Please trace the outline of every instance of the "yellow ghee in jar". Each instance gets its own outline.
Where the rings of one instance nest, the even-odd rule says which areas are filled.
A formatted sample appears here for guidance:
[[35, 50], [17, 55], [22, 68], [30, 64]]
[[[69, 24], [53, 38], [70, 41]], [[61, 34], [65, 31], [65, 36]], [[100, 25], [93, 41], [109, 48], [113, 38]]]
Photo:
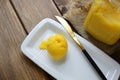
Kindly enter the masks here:
[[95, 38], [100, 41], [110, 45], [112, 45], [117, 42], [120, 38], [120, 10], [115, 7], [114, 5], [109, 2], [109, 0], [94, 0], [94, 1], [89, 12], [85, 21], [84, 26], [85, 30], [89, 33]]
[[53, 59], [58, 60], [63, 59], [61, 58], [65, 57], [66, 53], [67, 55], [68, 46], [67, 41], [64, 36], [60, 34], [57, 34], [54, 36], [49, 37], [47, 41], [43, 41], [40, 45], [39, 48], [45, 50], [47, 50], [50, 55]]

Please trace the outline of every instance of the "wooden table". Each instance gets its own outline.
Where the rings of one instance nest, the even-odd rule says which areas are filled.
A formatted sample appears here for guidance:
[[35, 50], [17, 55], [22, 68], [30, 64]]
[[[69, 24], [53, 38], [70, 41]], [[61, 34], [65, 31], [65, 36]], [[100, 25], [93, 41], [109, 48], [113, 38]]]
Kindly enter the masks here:
[[[26, 57], [23, 54], [20, 49], [21, 44], [25, 38], [34, 27], [37, 23], [38, 23], [43, 19], [48, 17], [53, 19], [56, 20], [54, 16], [55, 15], [61, 15], [57, 8], [52, 0], [0, 0], [0, 80], [54, 80], [54, 78], [53, 78], [48, 74], [36, 65]], [[116, 54], [111, 56], [119, 62], [120, 57], [116, 57], [120, 55], [120, 54]]]

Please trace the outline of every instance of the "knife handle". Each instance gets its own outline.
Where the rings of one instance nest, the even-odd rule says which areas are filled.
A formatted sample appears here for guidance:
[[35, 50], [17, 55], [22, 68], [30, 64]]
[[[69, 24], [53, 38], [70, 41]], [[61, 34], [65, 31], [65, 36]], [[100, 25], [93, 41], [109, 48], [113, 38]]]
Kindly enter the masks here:
[[94, 61], [85, 49], [82, 50], [82, 51], [84, 55], [85, 55], [92, 65], [99, 75], [102, 79], [103, 80], [107, 80], [107, 79], [103, 73]]

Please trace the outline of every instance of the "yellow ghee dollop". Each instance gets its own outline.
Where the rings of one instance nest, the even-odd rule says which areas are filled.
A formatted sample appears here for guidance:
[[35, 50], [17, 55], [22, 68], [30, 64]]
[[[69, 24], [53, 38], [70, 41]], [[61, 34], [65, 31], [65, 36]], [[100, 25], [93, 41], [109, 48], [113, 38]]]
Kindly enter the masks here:
[[63, 59], [61, 58], [65, 57], [66, 53], [67, 55], [68, 46], [67, 41], [64, 36], [60, 34], [57, 34], [54, 36], [49, 37], [47, 41], [43, 41], [40, 45], [39, 48], [45, 50], [47, 50], [50, 55], [53, 59], [58, 60]]
[[95, 38], [100, 41], [105, 43], [111, 45], [115, 44], [120, 38], [120, 10], [115, 7], [114, 5], [109, 2], [109, 0], [94, 0], [94, 1], [89, 12], [85, 21], [84, 26], [85, 30], [89, 32], [87, 33], [89, 33]]

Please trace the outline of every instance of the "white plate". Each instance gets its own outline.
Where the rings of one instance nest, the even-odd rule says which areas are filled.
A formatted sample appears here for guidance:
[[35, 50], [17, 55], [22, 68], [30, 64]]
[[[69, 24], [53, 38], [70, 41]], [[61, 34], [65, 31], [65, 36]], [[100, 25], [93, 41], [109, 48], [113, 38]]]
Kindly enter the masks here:
[[[40, 22], [30, 33], [26, 38], [22, 44], [21, 47], [21, 49], [25, 55], [40, 67], [54, 77], [59, 80], [101, 80], [99, 76], [86, 58], [83, 54], [79, 48], [74, 42], [63, 27], [58, 23], [55, 21], [51, 19], [47, 18]], [[76, 35], [88, 52], [97, 64], [99, 67], [103, 72], [107, 78], [109, 80], [117, 80], [120, 74], [120, 65], [115, 61], [99, 49], [93, 45], [89, 42], [78, 35], [76, 33]], [[68, 52], [66, 57], [65, 60], [61, 61], [62, 62], [57, 62], [51, 59], [51, 58], [45, 50], [41, 50], [40, 51], [39, 46], [41, 42], [41, 41], [46, 40], [51, 36], [57, 34], [55, 33], [59, 33], [63, 35], [64, 35], [67, 40], [68, 44]]]

